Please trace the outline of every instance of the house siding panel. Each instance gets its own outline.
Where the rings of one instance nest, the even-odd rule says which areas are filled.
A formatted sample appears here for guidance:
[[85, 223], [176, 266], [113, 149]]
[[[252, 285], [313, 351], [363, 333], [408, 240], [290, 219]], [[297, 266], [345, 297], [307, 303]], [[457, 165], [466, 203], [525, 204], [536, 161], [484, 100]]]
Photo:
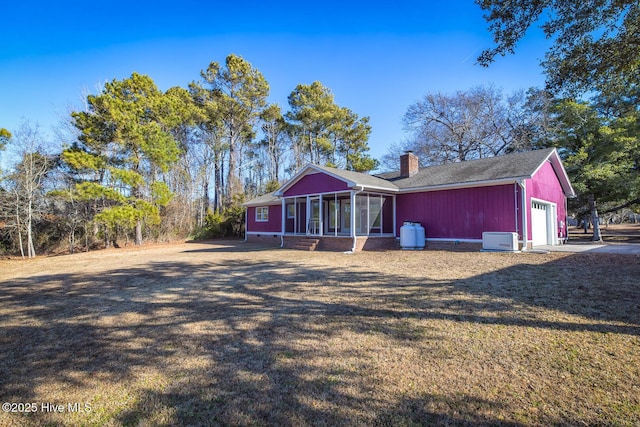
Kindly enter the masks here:
[[[565, 238], [567, 233], [566, 220], [566, 199], [563, 190], [553, 167], [550, 162], [545, 162], [535, 174], [532, 179], [528, 179], [525, 183], [526, 187], [528, 213], [527, 217], [528, 229], [528, 240], [532, 240], [532, 230], [531, 199], [533, 198], [555, 203], [557, 208], [558, 237]], [[560, 221], [565, 224], [563, 229], [560, 226]]]
[[301, 179], [285, 191], [284, 196], [287, 197], [303, 195], [342, 191], [348, 190], [349, 188], [345, 182], [324, 173], [316, 173], [303, 176]]
[[399, 230], [405, 220], [418, 221], [422, 223], [425, 228], [427, 238], [458, 239], [482, 239], [482, 231], [496, 231], [515, 232], [515, 197], [513, 185], [507, 184], [498, 186], [469, 188], [404, 194], [397, 196], [397, 217], [396, 232], [399, 236]]
[[247, 223], [246, 228], [248, 232], [257, 233], [263, 232], [266, 233], [280, 233], [282, 225], [282, 209], [281, 205], [272, 205], [267, 207], [269, 208], [268, 221], [264, 222], [256, 222], [256, 207], [252, 206], [247, 208]]

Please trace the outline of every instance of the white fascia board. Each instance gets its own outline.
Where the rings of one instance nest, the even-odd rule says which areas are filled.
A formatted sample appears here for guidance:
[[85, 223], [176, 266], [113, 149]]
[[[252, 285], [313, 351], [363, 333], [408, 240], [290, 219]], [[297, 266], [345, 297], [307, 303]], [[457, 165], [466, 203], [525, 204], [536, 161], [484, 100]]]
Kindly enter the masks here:
[[274, 193], [275, 196], [281, 197], [287, 189], [297, 182], [302, 176], [306, 175], [307, 171], [311, 165], [306, 165], [276, 191]]
[[532, 176], [524, 176], [522, 177], [514, 177], [496, 180], [480, 181], [461, 183], [445, 184], [433, 186], [416, 187], [400, 189], [398, 192], [402, 194], [407, 193], [423, 192], [456, 189], [482, 187], [511, 184], [523, 179], [530, 179]]
[[361, 188], [362, 188], [363, 191], [367, 191], [371, 190], [384, 192], [391, 193], [396, 193], [400, 191], [397, 189], [392, 189], [381, 187], [365, 185], [358, 185], [360, 184], [356, 185]]
[[557, 151], [558, 150], [554, 148], [539, 166], [535, 170], [532, 175], [532, 177], [541, 169], [545, 162], [549, 161], [558, 176], [560, 183], [567, 198], [573, 198], [577, 196], [572, 186], [568, 176]]
[[315, 193], [311, 193], [299, 195], [289, 196], [282, 196], [282, 198], [286, 200], [290, 200], [296, 198], [300, 199], [304, 199], [307, 197], [314, 197], [337, 194], [344, 195], [349, 195], [351, 190], [342, 190], [340, 191], [334, 191]]
[[281, 199], [280, 199], [268, 202], [257, 202], [249, 201], [242, 204], [241, 205], [241, 206], [248, 207], [271, 206], [277, 206], [281, 204]]
[[[558, 169], [561, 173], [561, 184], [566, 193], [566, 197], [571, 198], [576, 198], [576, 193], [572, 186], [569, 178], [558, 154], [554, 149], [555, 157], [555, 164], [552, 160], [552, 164], [557, 173]], [[567, 188], [564, 189], [563, 180]], [[557, 165], [557, 168], [553, 165]]]
[[546, 158], [541, 162], [540, 163], [537, 168], [533, 171], [532, 176], [533, 176], [541, 169], [544, 164], [548, 161], [551, 163], [555, 171], [556, 167], [554, 165], [552, 160], [549, 159], [553, 156], [554, 152], [555, 154], [555, 148], [554, 150], [550, 152]]
[[348, 187], [352, 188], [358, 184], [339, 175], [333, 173], [322, 168], [316, 167], [315, 166], [317, 165], [311, 165], [312, 168], [320, 173], [323, 173], [341, 181], [346, 183]]

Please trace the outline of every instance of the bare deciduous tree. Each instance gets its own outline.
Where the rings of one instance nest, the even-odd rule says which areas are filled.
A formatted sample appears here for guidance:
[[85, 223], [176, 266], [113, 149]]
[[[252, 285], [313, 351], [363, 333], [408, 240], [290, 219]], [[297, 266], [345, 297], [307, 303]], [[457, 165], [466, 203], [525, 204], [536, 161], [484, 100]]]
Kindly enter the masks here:
[[527, 149], [532, 145], [530, 115], [526, 113], [526, 107], [532, 95], [526, 96], [524, 92], [517, 92], [507, 97], [503, 95], [501, 90], [493, 86], [479, 86], [466, 91], [459, 91], [450, 95], [439, 93], [427, 93], [422, 100], [410, 106], [403, 119], [404, 127], [411, 135], [410, 139], [403, 144], [401, 148], [410, 149], [418, 153], [425, 164], [439, 164], [500, 155], [511, 151]]
[[34, 225], [46, 210], [44, 180], [52, 165], [51, 157], [45, 154], [43, 141], [38, 126], [26, 122], [14, 133], [11, 144], [20, 158], [7, 178], [7, 190], [9, 194], [4, 200], [9, 201], [13, 219], [9, 224], [13, 226], [17, 235], [20, 252], [23, 258], [25, 257], [25, 243], [27, 256], [31, 258], [36, 256], [34, 241]]

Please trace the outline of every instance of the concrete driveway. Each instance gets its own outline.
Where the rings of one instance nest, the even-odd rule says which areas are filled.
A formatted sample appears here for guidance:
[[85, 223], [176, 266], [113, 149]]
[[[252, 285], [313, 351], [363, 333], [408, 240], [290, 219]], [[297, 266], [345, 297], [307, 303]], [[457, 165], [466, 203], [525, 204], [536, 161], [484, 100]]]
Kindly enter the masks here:
[[537, 246], [533, 248], [536, 250], [547, 250], [552, 252], [595, 253], [607, 253], [630, 254], [640, 255], [640, 244], [607, 243], [591, 243], [581, 242], [579, 243], [569, 243], [562, 245], [553, 246], [549, 245]]

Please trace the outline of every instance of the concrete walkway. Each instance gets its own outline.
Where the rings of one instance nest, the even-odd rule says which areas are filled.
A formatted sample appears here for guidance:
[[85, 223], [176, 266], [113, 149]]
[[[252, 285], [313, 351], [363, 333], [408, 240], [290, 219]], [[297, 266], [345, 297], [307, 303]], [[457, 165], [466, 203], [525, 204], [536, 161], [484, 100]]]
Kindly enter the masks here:
[[594, 253], [607, 253], [630, 254], [640, 255], [640, 244], [603, 243], [596, 243], [598, 244], [581, 242], [582, 243], [568, 243], [563, 245], [551, 246], [552, 245], [535, 246], [533, 250], [546, 250], [552, 252]]

